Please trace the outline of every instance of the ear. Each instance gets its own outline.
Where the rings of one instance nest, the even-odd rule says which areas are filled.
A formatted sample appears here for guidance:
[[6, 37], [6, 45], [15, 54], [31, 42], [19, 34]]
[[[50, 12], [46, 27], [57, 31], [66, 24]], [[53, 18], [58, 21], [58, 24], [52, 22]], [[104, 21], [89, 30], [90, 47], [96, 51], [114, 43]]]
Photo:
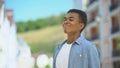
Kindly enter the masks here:
[[80, 30], [84, 28], [85, 25], [82, 23], [79, 24]]

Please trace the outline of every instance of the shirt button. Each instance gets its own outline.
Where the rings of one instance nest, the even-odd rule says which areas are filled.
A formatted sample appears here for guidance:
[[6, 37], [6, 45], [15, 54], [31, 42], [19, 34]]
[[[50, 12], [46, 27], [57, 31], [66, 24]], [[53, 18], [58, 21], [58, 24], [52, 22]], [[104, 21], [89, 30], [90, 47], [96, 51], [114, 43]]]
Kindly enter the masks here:
[[80, 56], [81, 57], [82, 57], [81, 53]]

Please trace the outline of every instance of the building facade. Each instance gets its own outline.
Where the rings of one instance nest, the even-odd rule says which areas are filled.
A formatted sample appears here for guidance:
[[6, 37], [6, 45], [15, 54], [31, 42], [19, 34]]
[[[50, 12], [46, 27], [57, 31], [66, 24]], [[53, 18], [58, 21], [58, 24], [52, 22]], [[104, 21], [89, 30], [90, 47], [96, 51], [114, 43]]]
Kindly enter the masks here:
[[[77, 6], [75, 3], [79, 4], [76, 2], [74, 2], [74, 6], [75, 8], [80, 9], [84, 9], [82, 8], [86, 5], [86, 10], [85, 8], [84, 11], [86, 11], [86, 12], [88, 16], [88, 23], [86, 29], [84, 30], [84, 34], [88, 40], [93, 41], [96, 45], [100, 52], [101, 58], [101, 67], [104, 68], [120, 68], [120, 0], [86, 0], [86, 3], [86, 4], [82, 5], [82, 4], [80, 5], [84, 6], [81, 8], [78, 8], [78, 4]], [[85, 0], [82, 0], [82, 2], [85, 1]]]
[[7, 9], [6, 10], [4, 1], [0, 0], [0, 68], [33, 68], [34, 66], [34, 61], [35, 63], [34, 59], [31, 54], [31, 50], [28, 44], [27, 46], [27, 43], [23, 40], [22, 40], [15, 35], [17, 35], [16, 26], [14, 19], [14, 13], [12, 9]]

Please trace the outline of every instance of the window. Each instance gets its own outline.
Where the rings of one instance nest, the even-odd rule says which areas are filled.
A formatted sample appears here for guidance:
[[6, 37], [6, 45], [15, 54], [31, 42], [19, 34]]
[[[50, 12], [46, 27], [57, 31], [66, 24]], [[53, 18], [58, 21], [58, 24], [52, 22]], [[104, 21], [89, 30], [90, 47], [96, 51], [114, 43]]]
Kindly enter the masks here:
[[115, 9], [119, 6], [120, 1], [118, 0], [111, 0], [110, 12], [111, 11]]
[[113, 68], [120, 68], [120, 61], [115, 61], [117, 62], [113, 62]]
[[112, 24], [111, 33], [115, 33], [119, 31], [119, 27], [118, 18], [119, 17], [115, 16], [113, 17], [112, 18]]
[[118, 57], [116, 56], [120, 56], [120, 52], [119, 43], [120, 40], [117, 38], [113, 38], [115, 39], [112, 39], [113, 51], [113, 56]]
[[99, 31], [98, 28], [99, 27], [92, 27], [91, 30], [91, 40], [95, 40], [99, 38], [99, 32], [97, 31]]

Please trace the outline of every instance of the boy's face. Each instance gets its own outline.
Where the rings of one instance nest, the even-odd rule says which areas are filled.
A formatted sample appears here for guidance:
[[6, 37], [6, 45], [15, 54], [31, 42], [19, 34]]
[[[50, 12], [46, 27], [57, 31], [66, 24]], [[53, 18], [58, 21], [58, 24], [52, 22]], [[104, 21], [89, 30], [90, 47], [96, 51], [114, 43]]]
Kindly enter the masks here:
[[85, 26], [84, 25], [83, 23], [80, 23], [80, 19], [78, 14], [74, 12], [70, 12], [69, 14], [68, 12], [64, 18], [63, 26], [64, 32], [64, 33], [69, 34], [73, 34], [77, 32], [78, 33], [80, 33], [81, 29]]

